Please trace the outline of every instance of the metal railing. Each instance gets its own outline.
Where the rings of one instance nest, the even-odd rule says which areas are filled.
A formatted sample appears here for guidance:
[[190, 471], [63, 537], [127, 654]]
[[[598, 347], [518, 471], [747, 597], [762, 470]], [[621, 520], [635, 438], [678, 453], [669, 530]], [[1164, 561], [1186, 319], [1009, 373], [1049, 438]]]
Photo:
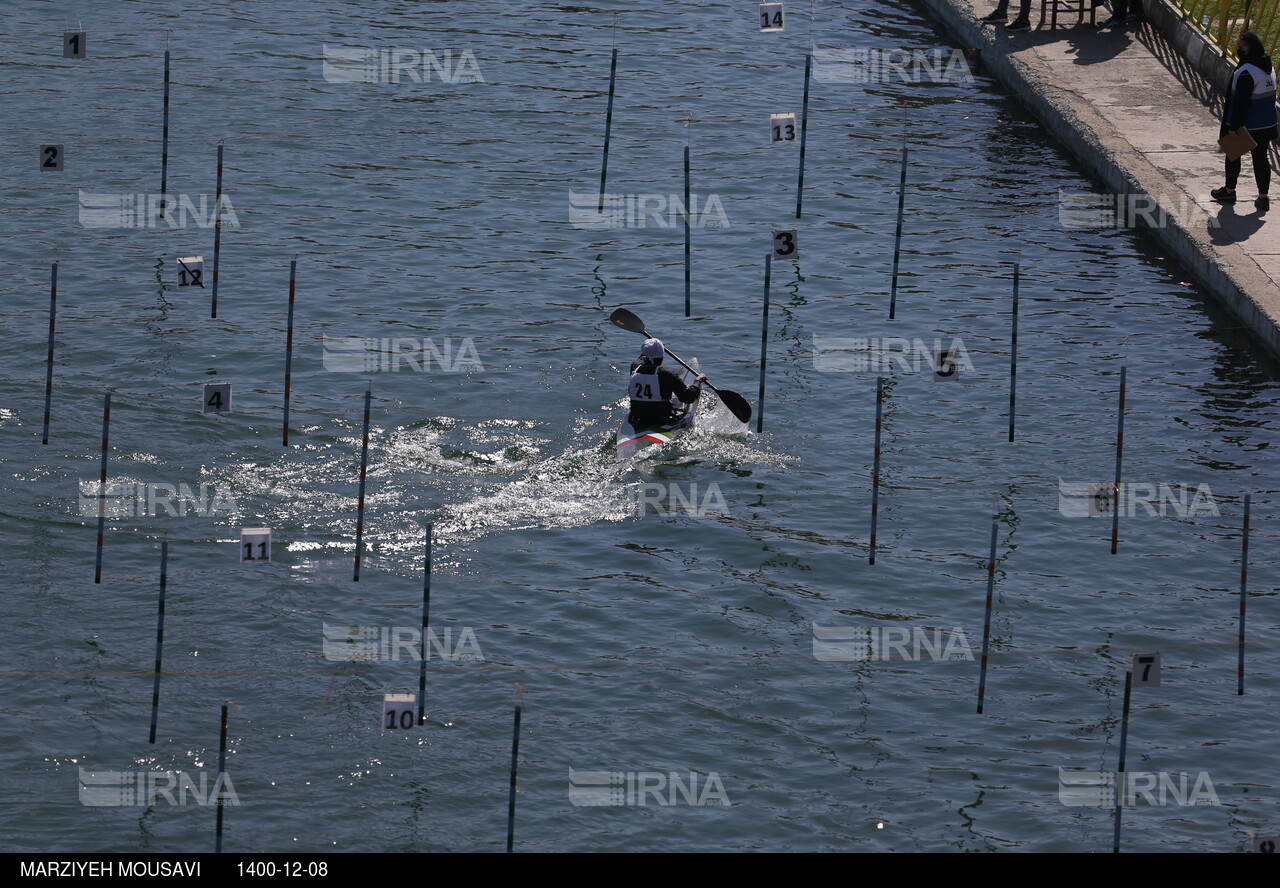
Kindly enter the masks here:
[[1280, 35], [1280, 0], [1171, 0], [1183, 12], [1183, 18], [1201, 30], [1230, 60], [1236, 60], [1236, 39], [1240, 33], [1250, 29], [1258, 35], [1269, 55], [1274, 55]]

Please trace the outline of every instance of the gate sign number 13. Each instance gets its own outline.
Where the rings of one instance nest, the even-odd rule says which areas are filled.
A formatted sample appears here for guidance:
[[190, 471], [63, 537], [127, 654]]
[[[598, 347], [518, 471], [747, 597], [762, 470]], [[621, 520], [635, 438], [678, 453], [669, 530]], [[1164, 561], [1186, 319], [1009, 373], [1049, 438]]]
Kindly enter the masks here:
[[781, 3], [760, 3], [761, 32], [780, 32], [785, 30], [785, 5]]
[[1134, 675], [1133, 683], [1134, 687], [1147, 686], [1155, 687], [1160, 686], [1161, 657], [1159, 653], [1134, 654], [1133, 676]]
[[771, 115], [771, 144], [788, 143], [797, 140], [797, 115], [795, 112]]
[[271, 562], [271, 528], [242, 528], [240, 538], [240, 562]]

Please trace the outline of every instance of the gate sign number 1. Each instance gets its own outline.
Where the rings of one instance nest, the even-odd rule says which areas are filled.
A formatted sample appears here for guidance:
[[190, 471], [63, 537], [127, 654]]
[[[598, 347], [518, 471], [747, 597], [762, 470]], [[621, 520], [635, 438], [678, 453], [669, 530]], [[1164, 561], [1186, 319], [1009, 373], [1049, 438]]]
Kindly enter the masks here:
[[1155, 687], [1160, 685], [1161, 654], [1157, 653], [1134, 655], [1133, 672], [1134, 676], [1133, 683], [1134, 687], [1148, 686]]
[[203, 280], [204, 261], [202, 256], [176, 259], [179, 267], [178, 278], [178, 286], [193, 286], [204, 287]]
[[415, 724], [416, 695], [412, 694], [385, 694], [383, 700], [383, 717], [382, 726], [384, 730], [408, 730], [413, 728]]
[[40, 167], [42, 171], [63, 171], [64, 146], [60, 144], [46, 144], [40, 146]]
[[781, 3], [760, 3], [761, 32], [780, 32], [785, 30], [785, 5]]
[[781, 260], [798, 259], [798, 250], [797, 229], [781, 230], [772, 232], [772, 240], [773, 258]]
[[63, 58], [82, 59], [87, 58], [86, 31], [63, 31]]
[[205, 384], [203, 391], [203, 414], [222, 413], [231, 413], [232, 387], [230, 383], [221, 384]]
[[271, 528], [242, 528], [240, 538], [240, 562], [271, 562]]
[[798, 132], [797, 123], [797, 115], [793, 112], [771, 115], [771, 144], [787, 143], [796, 141]]

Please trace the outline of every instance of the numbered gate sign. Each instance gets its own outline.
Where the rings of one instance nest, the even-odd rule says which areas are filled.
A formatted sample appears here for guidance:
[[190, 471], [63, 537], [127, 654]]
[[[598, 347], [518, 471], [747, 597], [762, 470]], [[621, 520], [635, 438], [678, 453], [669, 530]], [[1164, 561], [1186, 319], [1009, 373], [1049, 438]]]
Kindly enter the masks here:
[[64, 167], [64, 146], [60, 144], [46, 144], [40, 146], [40, 167], [42, 171], [62, 171]]
[[383, 700], [383, 713], [382, 726], [384, 730], [409, 730], [413, 728], [416, 722], [416, 694], [385, 694]]
[[271, 562], [271, 528], [242, 528], [240, 536], [240, 562]]
[[1161, 655], [1157, 653], [1148, 653], [1146, 654], [1134, 654], [1132, 667], [1133, 671], [1133, 686], [1137, 687], [1146, 686], [1156, 687], [1160, 685]]
[[82, 59], [87, 58], [86, 31], [63, 31], [63, 58]]
[[798, 137], [798, 126], [797, 122], [798, 116], [795, 112], [772, 114], [770, 124], [771, 144], [784, 144], [796, 141]]
[[203, 280], [204, 260], [202, 256], [177, 258], [178, 270], [178, 287], [193, 286], [204, 287]]
[[762, 32], [780, 32], [785, 30], [785, 3], [760, 3], [760, 19]]
[[939, 350], [934, 353], [933, 360], [933, 375], [934, 381], [951, 381], [959, 378], [955, 352], [951, 350]]
[[232, 386], [229, 382], [224, 384], [205, 384], [203, 391], [203, 414], [231, 413]]
[[1256, 853], [1276, 853], [1280, 852], [1280, 835], [1273, 835], [1269, 836], [1255, 836], [1253, 839], [1253, 851]]
[[774, 259], [785, 260], [798, 258], [798, 248], [797, 229], [781, 230], [772, 232], [772, 254]]

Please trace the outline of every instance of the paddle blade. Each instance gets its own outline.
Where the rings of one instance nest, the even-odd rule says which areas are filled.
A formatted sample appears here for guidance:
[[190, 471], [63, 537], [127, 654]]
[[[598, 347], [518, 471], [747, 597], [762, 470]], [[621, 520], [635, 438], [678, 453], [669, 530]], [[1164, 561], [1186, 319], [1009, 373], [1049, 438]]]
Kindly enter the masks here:
[[639, 317], [633, 313], [623, 308], [619, 308], [614, 311], [610, 317], [611, 322], [617, 326], [630, 332], [644, 334], [646, 331], [643, 323]]
[[745, 424], [750, 421], [752, 414], [752, 407], [743, 396], [736, 392], [722, 389], [716, 391], [722, 402], [736, 418]]

